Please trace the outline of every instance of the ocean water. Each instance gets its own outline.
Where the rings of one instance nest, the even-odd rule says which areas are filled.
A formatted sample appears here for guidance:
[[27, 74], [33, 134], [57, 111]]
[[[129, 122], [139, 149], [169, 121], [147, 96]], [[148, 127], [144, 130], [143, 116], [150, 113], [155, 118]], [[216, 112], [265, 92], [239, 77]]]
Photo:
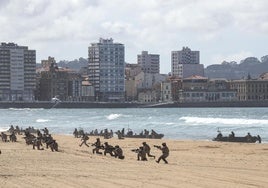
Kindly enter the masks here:
[[52, 134], [72, 134], [74, 128], [82, 128], [84, 131], [89, 132], [95, 129], [101, 130], [106, 128], [115, 131], [125, 128], [126, 132], [129, 128], [135, 133], [139, 133], [145, 129], [149, 130], [153, 129], [159, 133], [163, 133], [167, 139], [202, 140], [210, 140], [217, 135], [217, 130], [221, 130], [223, 135], [229, 135], [231, 131], [235, 132], [236, 136], [244, 136], [249, 132], [253, 135], [261, 135], [263, 142], [268, 142], [268, 108], [119, 108], [98, 108], [94, 109], [0, 109], [0, 132], [5, 130], [12, 125], [26, 128], [30, 126], [40, 129], [47, 127]]

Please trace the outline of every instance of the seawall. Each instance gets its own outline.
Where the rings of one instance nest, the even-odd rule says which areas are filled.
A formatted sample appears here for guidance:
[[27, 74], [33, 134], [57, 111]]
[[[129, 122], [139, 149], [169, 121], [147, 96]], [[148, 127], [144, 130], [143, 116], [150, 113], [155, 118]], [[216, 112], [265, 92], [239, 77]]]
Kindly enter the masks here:
[[243, 101], [239, 101], [217, 102], [200, 102], [170, 103], [153, 103], [155, 104], [149, 103], [117, 103], [95, 102], [62, 102], [56, 103], [48, 101], [43, 101], [41, 102], [0, 102], [0, 108], [4, 109], [11, 108], [42, 108], [46, 109], [57, 108], [185, 108], [189, 107], [192, 108], [215, 107], [268, 107], [268, 101], [246, 101], [248, 102]]

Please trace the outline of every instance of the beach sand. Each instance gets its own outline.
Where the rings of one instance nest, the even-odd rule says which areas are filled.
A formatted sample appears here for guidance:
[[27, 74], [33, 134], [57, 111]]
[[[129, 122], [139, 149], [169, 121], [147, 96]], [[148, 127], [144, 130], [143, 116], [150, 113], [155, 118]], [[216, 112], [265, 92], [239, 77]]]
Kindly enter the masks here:
[[[7, 143], [0, 141], [0, 149], [2, 153], [0, 156], [0, 187], [10, 188], [17, 187], [62, 187], [66, 188], [81, 187], [107, 187], [111, 188], [116, 187], [172, 187], [176, 188], [181, 187], [199, 188], [220, 187], [268, 187], [268, 144], [226, 143], [207, 141], [154, 140], [146, 139], [129, 139], [119, 140], [116, 138], [105, 140], [100, 136], [102, 143], [107, 141], [112, 145], [118, 145], [122, 147], [125, 156], [124, 160], [117, 159], [108, 155], [97, 155], [92, 153], [93, 147], [79, 146], [81, 140], [72, 136], [60, 135], [52, 135], [57, 141], [59, 145], [59, 152], [52, 152], [48, 149], [42, 150], [33, 150], [31, 145], [26, 145], [24, 139], [18, 135], [18, 142], [14, 143], [9, 142]], [[161, 145], [162, 142], [166, 142], [170, 150], [170, 155], [167, 159], [170, 163], [165, 165], [162, 160], [158, 165], [153, 158], [149, 158], [148, 161], [137, 161], [136, 153], [130, 150], [140, 147], [144, 140], [151, 146], [151, 153], [159, 157], [162, 152], [152, 145]], [[88, 142], [93, 143], [97, 137], [90, 137]]]

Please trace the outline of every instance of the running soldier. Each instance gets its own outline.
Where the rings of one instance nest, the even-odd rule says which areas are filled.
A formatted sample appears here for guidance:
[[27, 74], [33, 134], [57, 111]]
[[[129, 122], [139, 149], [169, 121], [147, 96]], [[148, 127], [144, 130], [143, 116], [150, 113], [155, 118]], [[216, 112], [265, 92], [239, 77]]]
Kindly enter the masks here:
[[160, 156], [156, 162], [159, 163], [161, 159], [167, 164], [168, 164], [168, 161], [166, 159], [169, 155], [169, 149], [166, 144], [167, 143], [162, 143], [162, 147], [160, 146], [154, 146], [156, 147], [162, 151], [162, 155]]
[[145, 152], [148, 156], [149, 157], [153, 157], [155, 160], [155, 156], [150, 154], [150, 150], [151, 150], [150, 146], [145, 142], [141, 143], [143, 144], [143, 147]]
[[88, 139], [89, 141], [89, 137], [85, 134], [84, 133], [81, 139], [82, 143], [79, 145], [80, 147], [84, 144], [88, 147], [90, 146], [86, 143], [87, 141]]
[[100, 145], [102, 144], [101, 143], [99, 138], [97, 138], [95, 143], [91, 145], [96, 147], [92, 150], [94, 155], [95, 151], [96, 153], [97, 154], [102, 154], [102, 152], [98, 151], [104, 147]]

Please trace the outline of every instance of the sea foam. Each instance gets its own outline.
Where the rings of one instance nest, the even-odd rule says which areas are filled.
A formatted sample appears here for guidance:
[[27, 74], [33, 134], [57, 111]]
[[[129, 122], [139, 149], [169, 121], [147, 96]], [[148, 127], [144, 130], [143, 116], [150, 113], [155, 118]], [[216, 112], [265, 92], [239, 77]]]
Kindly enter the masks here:
[[121, 114], [111, 114], [107, 116], [108, 121], [109, 120], [113, 120], [118, 118], [123, 115]]
[[179, 119], [185, 121], [185, 123], [190, 124], [196, 125], [205, 124], [203, 125], [212, 124], [216, 124], [233, 125], [255, 125], [257, 126], [262, 125], [266, 125], [268, 124], [268, 120], [250, 119], [231, 118], [210, 118], [204, 117], [206, 118], [198, 117], [182, 117]]
[[36, 122], [39, 123], [49, 122], [51, 120], [45, 119], [37, 119]]

